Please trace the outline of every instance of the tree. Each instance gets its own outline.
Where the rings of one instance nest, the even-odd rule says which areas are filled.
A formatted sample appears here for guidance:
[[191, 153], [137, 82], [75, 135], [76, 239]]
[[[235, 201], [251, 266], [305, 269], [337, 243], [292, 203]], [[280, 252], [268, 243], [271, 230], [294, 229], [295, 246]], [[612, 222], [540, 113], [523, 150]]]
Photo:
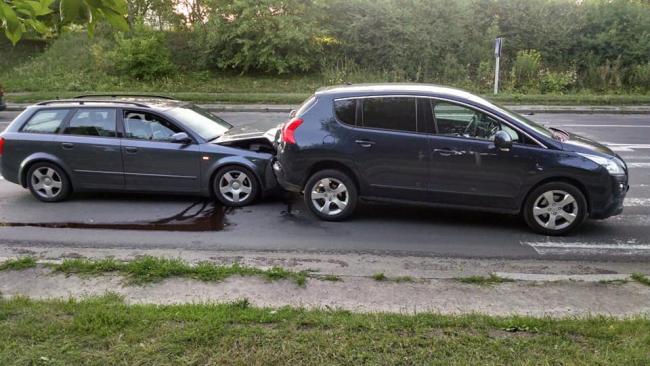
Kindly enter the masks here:
[[[53, 12], [52, 6], [55, 0], [0, 0], [0, 26], [4, 31], [5, 35], [14, 45], [20, 40], [25, 32], [31, 29], [40, 34], [48, 34], [51, 30], [40, 18]], [[92, 36], [97, 23], [104, 21], [121, 30], [128, 30], [128, 24], [125, 17], [127, 13], [126, 0], [59, 0], [59, 11], [62, 22], [67, 23], [88, 23], [88, 34]]]

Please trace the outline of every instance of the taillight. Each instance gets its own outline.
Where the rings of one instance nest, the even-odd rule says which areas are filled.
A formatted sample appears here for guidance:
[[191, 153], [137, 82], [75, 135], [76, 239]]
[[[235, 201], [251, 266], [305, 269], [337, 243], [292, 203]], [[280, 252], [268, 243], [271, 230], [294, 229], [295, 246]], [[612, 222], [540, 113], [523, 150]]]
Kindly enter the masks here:
[[2, 137], [0, 137], [0, 156], [3, 156], [4, 152], [5, 139]]
[[289, 144], [296, 144], [295, 135], [295, 130], [305, 121], [300, 118], [295, 118], [284, 124], [282, 128], [282, 142]]

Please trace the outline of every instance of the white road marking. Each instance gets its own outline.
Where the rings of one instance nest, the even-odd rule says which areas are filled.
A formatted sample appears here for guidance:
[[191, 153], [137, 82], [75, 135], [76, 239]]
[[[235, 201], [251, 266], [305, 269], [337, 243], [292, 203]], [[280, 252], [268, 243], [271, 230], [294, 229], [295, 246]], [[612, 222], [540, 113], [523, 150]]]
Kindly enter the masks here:
[[650, 198], [626, 198], [624, 201], [624, 207], [650, 207]]
[[614, 151], [621, 152], [632, 152], [636, 149], [650, 149], [650, 144], [631, 144], [611, 143], [604, 143]]
[[650, 162], [634, 162], [630, 163], [627, 163], [628, 167], [635, 168], [650, 168]]
[[650, 125], [630, 125], [604, 124], [564, 124], [561, 126], [566, 127], [594, 127], [621, 128], [619, 127], [628, 128], [650, 128]]
[[635, 239], [628, 242], [611, 244], [601, 243], [575, 242], [555, 242], [551, 241], [541, 242], [523, 242], [520, 244], [532, 247], [539, 255], [556, 255], [577, 254], [600, 255], [604, 254], [611, 255], [627, 255], [650, 254], [650, 244], [637, 244]]

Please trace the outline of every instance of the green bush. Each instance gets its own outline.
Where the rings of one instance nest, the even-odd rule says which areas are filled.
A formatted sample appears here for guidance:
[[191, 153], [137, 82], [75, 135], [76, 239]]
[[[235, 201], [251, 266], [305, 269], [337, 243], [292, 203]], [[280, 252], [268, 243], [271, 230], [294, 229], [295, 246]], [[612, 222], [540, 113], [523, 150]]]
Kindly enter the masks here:
[[539, 89], [542, 94], [552, 93], [559, 94], [563, 94], [567, 92], [575, 85], [576, 79], [576, 74], [574, 70], [562, 72], [547, 71], [543, 72], [539, 84]]
[[537, 87], [541, 65], [541, 54], [535, 50], [527, 50], [518, 52], [512, 66], [511, 77], [511, 83], [513, 88], [519, 90], [532, 90]]
[[634, 89], [641, 91], [650, 91], [650, 61], [649, 63], [637, 65], [632, 68], [630, 82], [630, 86]]
[[138, 80], [149, 81], [170, 75], [175, 69], [174, 65], [171, 61], [171, 56], [162, 34], [150, 32], [138, 32], [127, 37], [119, 33], [116, 37], [116, 45], [109, 53], [109, 58], [113, 63], [112, 67], [114, 72], [120, 76], [126, 76]]

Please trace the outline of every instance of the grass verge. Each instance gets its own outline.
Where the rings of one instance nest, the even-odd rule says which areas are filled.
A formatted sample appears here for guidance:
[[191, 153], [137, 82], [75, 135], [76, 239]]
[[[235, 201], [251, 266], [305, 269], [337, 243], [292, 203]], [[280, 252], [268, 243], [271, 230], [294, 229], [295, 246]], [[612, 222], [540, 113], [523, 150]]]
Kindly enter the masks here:
[[78, 259], [66, 259], [62, 263], [51, 265], [53, 271], [67, 274], [88, 275], [98, 275], [106, 273], [117, 272], [127, 277], [130, 283], [141, 284], [160, 281], [167, 278], [174, 277], [190, 278], [205, 281], [221, 281], [229, 277], [237, 275], [242, 276], [256, 276], [264, 278], [270, 281], [275, 280], [288, 279], [301, 286], [305, 285], [307, 277], [306, 272], [294, 272], [276, 266], [270, 269], [261, 269], [253, 267], [242, 266], [238, 264], [228, 265], [218, 265], [208, 262], [201, 262], [194, 266], [182, 260], [144, 256], [128, 262], [123, 262], [110, 258], [100, 260]]
[[422, 364], [441, 365], [606, 365], [645, 365], [650, 363], [648, 344], [650, 321], [646, 318], [616, 319], [605, 317], [554, 320], [547, 318], [464, 316], [376, 314], [355, 314], [344, 311], [326, 311], [285, 308], [275, 309], [255, 308], [246, 300], [224, 305], [125, 305], [119, 297], [109, 295], [80, 301], [35, 301], [22, 298], [0, 300], [0, 365], [46, 364], [63, 365], [99, 364], [175, 365], [180, 364], [258, 365], [263, 364], [292, 365], [356, 365], [365, 364], [406, 365]]
[[415, 282], [414, 278], [410, 276], [405, 276], [389, 277], [387, 276], [382, 272], [378, 273], [372, 274], [372, 278], [377, 281], [384, 282], [393, 282], [397, 283], [410, 282]]
[[5, 262], [0, 263], [0, 271], [9, 270], [22, 270], [35, 267], [36, 265], [36, 261], [34, 257], [27, 256], [29, 257], [24, 257], [16, 259], [12, 259], [4, 261]]
[[497, 276], [496, 274], [491, 274], [488, 276], [472, 276], [456, 278], [461, 283], [477, 285], [482, 286], [489, 286], [509, 282], [514, 282], [514, 280]]
[[[650, 95], [608, 95], [586, 94], [564, 94], [560, 95], [548, 94], [502, 94], [497, 96], [485, 94], [484, 97], [497, 103], [513, 105], [520, 104], [545, 105], [637, 105], [650, 104]], [[217, 93], [205, 92], [167, 92], [163, 91], [157, 92], [149, 90], [142, 93], [151, 94], [161, 94], [192, 102], [207, 104], [211, 103], [226, 104], [289, 104], [296, 105], [301, 103], [312, 93], [307, 91], [294, 93], [288, 92], [261, 92], [249, 93], [244, 91], [238, 92], [221, 92]], [[35, 91], [31, 92], [7, 94], [5, 98], [7, 102], [20, 103], [31, 103], [45, 100], [70, 98], [82, 94], [93, 94], [93, 92], [64, 92]], [[138, 93], [138, 89], [130, 89], [122, 93]]]
[[639, 273], [635, 273], [631, 275], [631, 279], [641, 284], [648, 286], [650, 286], [650, 278], [647, 276], [643, 274]]

